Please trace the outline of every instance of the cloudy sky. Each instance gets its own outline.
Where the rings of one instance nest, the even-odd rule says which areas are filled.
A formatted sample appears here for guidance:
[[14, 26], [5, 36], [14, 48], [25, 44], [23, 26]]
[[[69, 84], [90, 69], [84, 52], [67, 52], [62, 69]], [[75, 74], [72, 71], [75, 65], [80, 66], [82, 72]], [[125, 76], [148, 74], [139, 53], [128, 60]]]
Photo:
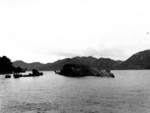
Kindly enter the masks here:
[[39, 61], [44, 63], [48, 62], [52, 62], [66, 57], [83, 56], [107, 57], [117, 60], [125, 60], [133, 54], [139, 51], [150, 49], [150, 34], [147, 34], [148, 31], [150, 33], [150, 0], [0, 0], [0, 56], [5, 55], [9, 57], [12, 61], [17, 60], [23, 60], [27, 62], [32, 62]]

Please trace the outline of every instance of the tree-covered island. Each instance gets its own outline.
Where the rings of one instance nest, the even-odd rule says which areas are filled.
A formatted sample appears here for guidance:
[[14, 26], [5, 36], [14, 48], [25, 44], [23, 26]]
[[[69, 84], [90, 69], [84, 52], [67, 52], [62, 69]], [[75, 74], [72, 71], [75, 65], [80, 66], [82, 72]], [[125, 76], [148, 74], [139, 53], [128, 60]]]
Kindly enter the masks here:
[[20, 67], [14, 67], [13, 64], [9, 58], [5, 56], [1, 56], [3, 57], [0, 57], [0, 74], [8, 74], [18, 71], [18, 72], [22, 72], [25, 70]]

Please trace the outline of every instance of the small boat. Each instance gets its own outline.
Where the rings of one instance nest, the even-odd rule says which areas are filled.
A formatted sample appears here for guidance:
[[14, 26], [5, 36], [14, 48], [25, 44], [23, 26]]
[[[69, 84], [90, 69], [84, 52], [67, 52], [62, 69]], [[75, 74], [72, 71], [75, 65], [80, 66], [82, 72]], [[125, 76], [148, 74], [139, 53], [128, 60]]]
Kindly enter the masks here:
[[5, 78], [11, 78], [11, 75], [5, 75]]

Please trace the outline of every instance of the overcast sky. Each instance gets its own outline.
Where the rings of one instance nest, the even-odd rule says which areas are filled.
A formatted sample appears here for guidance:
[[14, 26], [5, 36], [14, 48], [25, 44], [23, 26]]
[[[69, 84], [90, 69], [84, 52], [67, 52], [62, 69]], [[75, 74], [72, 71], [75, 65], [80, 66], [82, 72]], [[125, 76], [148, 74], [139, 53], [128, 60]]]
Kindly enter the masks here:
[[150, 49], [150, 35], [146, 33], [148, 32], [150, 33], [150, 0], [0, 0], [0, 56], [7, 55], [12, 61], [17, 60], [23, 60], [27, 62], [33, 62], [38, 61], [43, 63], [56, 61], [56, 60], [68, 57], [81, 56], [93, 56], [98, 58], [101, 57], [108, 57], [117, 60], [125, 60], [135, 53], [143, 50]]

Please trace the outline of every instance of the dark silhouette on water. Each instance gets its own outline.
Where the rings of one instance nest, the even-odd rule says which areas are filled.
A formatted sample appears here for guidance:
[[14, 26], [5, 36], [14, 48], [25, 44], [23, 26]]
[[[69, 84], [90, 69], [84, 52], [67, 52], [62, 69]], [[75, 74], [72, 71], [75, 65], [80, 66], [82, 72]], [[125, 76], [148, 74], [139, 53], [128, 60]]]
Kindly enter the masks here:
[[14, 73], [13, 76], [15, 78], [23, 77], [22, 76], [22, 74], [18, 73]]
[[35, 76], [39, 76], [43, 75], [43, 73], [38, 71], [39, 70], [33, 69], [32, 72], [32, 74], [30, 75]]
[[11, 78], [11, 75], [5, 75], [5, 78]]
[[15, 68], [14, 66], [14, 75], [13, 73], [14, 78], [18, 78], [22, 76], [23, 75], [19, 73], [25, 72], [21, 67], [17, 67]]
[[89, 76], [104, 77], [109, 77], [114, 78], [115, 76], [109, 71], [111, 70], [102, 71], [95, 68], [84, 65], [78, 64], [65, 64], [62, 68], [58, 74], [70, 77], [82, 77]]
[[44, 73], [37, 71], [39, 70], [33, 69], [31, 74], [30, 72], [28, 75], [24, 75], [17, 72], [13, 74], [14, 79], [15, 78], [26, 77], [31, 77], [42, 76], [43, 74]]

